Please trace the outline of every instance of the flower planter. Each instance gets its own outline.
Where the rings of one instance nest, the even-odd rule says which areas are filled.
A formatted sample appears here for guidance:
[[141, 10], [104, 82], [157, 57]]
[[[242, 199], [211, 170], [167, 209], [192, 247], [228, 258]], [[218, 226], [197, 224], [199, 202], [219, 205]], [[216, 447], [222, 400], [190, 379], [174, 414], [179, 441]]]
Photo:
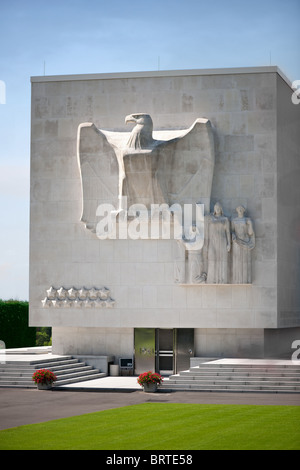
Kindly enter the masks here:
[[144, 383], [143, 386], [144, 392], [153, 393], [157, 391], [157, 383]]
[[47, 369], [40, 369], [35, 371], [32, 377], [32, 379], [36, 384], [38, 389], [41, 390], [48, 390], [52, 388], [52, 386], [53, 382], [57, 380], [57, 378], [53, 372]]
[[40, 390], [48, 390], [52, 388], [52, 383], [48, 383], [49, 382], [45, 383], [37, 383], [37, 388]]
[[149, 371], [139, 375], [137, 382], [143, 387], [144, 392], [156, 392], [157, 390], [158, 385], [161, 384], [161, 383], [163, 379], [161, 375], [157, 373], [154, 373], [150, 371]]

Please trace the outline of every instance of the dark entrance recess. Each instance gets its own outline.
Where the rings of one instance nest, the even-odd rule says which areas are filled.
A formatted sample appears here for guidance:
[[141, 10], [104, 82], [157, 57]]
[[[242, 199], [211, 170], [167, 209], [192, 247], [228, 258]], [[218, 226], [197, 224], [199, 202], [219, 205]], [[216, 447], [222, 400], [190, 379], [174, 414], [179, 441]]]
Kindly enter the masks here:
[[171, 375], [174, 371], [174, 336], [175, 330], [171, 329], [156, 329], [156, 371], [163, 375]]

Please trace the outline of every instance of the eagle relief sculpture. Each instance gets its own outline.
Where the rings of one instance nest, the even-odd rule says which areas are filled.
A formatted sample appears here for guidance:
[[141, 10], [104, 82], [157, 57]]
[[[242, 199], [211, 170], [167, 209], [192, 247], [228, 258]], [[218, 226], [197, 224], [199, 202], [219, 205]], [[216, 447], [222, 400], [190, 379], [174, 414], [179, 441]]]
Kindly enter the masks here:
[[95, 232], [98, 220], [97, 209], [101, 204], [111, 204], [118, 212], [123, 209], [122, 203], [125, 199], [128, 208], [134, 205], [144, 205], [149, 211], [152, 205], [159, 204], [178, 205], [202, 203], [209, 212], [211, 190], [215, 158], [213, 130], [209, 119], [197, 119], [189, 129], [153, 131], [153, 124], [151, 116], [145, 113], [137, 113], [126, 116], [125, 123], [135, 123], [131, 132], [118, 132], [99, 129], [92, 123], [81, 123], [78, 128], [77, 145], [78, 162], [80, 171], [82, 188], [82, 209], [81, 220], [89, 230]]

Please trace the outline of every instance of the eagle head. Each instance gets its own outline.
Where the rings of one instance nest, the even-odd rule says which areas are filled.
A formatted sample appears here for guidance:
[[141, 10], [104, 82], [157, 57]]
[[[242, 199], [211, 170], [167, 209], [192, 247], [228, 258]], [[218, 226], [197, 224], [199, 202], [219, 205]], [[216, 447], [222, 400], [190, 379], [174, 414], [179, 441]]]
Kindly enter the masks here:
[[153, 131], [153, 124], [151, 116], [149, 114], [141, 113], [137, 113], [126, 116], [125, 121], [126, 124], [130, 122], [134, 122], [136, 124], [132, 131], [129, 139], [126, 147], [137, 149], [148, 149], [152, 147], [153, 143], [152, 133]]

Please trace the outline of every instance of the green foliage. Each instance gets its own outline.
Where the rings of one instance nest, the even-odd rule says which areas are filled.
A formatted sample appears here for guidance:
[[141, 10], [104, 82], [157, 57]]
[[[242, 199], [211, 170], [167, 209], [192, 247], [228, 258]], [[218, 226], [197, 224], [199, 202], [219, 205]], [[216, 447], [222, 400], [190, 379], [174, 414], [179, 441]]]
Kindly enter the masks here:
[[12, 348], [32, 347], [36, 345], [36, 327], [29, 327], [29, 303], [26, 301], [10, 300], [6, 301], [0, 300], [0, 339], [4, 342], [7, 349]]
[[152, 450], [300, 450], [300, 430], [299, 425], [300, 407], [294, 406], [230, 405], [178, 404], [145, 403], [143, 404], [130, 406], [36, 424], [16, 427], [0, 431], [0, 449], [5, 450]]
[[37, 327], [36, 330], [36, 346], [51, 346], [52, 344], [52, 336], [51, 338], [52, 331], [51, 327]]

